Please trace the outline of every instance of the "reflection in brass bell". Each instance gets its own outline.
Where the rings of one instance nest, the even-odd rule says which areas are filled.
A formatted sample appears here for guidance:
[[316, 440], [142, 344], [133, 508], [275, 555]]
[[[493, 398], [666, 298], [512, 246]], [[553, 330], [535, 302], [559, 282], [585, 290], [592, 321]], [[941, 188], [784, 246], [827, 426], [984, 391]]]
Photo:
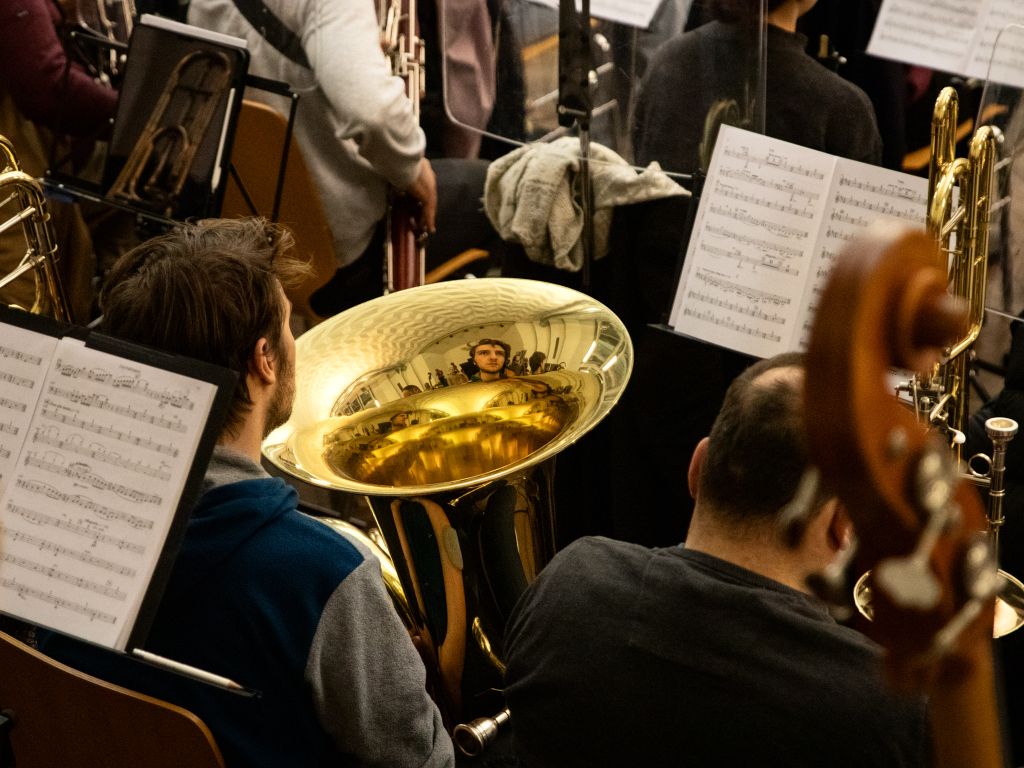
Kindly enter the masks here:
[[[412, 496], [473, 487], [544, 460], [578, 439], [604, 416], [620, 396], [632, 366], [632, 346], [622, 322], [602, 304], [569, 289], [539, 282], [505, 279], [447, 282], [366, 302], [301, 335], [296, 346], [296, 397], [292, 418], [263, 442], [263, 453], [282, 470], [314, 484], [355, 493]], [[507, 344], [505, 366], [497, 379], [470, 381], [470, 349], [483, 338]], [[474, 372], [473, 379], [487, 378], [486, 373]]]

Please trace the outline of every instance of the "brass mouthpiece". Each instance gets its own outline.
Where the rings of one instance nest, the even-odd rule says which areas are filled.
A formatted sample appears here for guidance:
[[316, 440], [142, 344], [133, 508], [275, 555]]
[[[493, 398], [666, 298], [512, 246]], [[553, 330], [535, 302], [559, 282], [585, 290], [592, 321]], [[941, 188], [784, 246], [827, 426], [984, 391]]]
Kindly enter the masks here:
[[492, 718], [479, 718], [467, 724], [457, 725], [454, 730], [453, 739], [458, 748], [467, 756], [474, 757], [481, 755], [486, 748], [497, 736], [499, 726], [508, 721], [510, 717], [510, 710], [506, 708]]

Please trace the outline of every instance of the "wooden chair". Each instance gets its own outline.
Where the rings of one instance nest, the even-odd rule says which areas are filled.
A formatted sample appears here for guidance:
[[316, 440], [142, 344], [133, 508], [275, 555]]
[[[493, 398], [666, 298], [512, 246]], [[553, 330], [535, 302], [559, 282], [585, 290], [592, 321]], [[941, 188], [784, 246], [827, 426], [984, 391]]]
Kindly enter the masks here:
[[58, 766], [90, 768], [225, 768], [222, 756], [210, 732], [200, 719], [184, 709], [96, 679], [56, 662], [6, 634], [0, 632], [0, 707], [5, 715], [13, 713], [14, 725], [9, 736], [18, 768], [54, 768]]
[[[221, 217], [230, 218], [260, 215], [271, 219], [278, 178], [278, 164], [282, 155], [287, 127], [287, 119], [264, 104], [246, 100], [241, 105], [234, 141], [231, 162], [241, 182], [241, 188], [233, 176], [229, 177], [221, 212]], [[308, 305], [309, 296], [333, 277], [337, 264], [331, 232], [312, 178], [293, 135], [291, 139], [278, 221], [289, 229], [295, 238], [297, 255], [310, 259], [315, 273], [302, 284], [286, 291], [295, 312], [303, 316], [311, 327], [322, 320]]]

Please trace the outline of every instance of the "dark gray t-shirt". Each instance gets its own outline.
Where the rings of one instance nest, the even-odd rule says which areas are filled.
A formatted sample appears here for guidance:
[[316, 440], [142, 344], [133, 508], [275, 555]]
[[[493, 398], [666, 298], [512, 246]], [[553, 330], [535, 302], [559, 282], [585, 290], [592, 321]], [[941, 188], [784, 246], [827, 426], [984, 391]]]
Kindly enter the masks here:
[[879, 674], [880, 648], [856, 631], [836, 624], [819, 600], [715, 557], [677, 547], [653, 550], [600, 537], [577, 540], [551, 562], [517, 604], [506, 637], [508, 663], [505, 681], [517, 746], [524, 766], [569, 767], [744, 766], [884, 767], [926, 765], [928, 752], [923, 701], [898, 699], [885, 689]]

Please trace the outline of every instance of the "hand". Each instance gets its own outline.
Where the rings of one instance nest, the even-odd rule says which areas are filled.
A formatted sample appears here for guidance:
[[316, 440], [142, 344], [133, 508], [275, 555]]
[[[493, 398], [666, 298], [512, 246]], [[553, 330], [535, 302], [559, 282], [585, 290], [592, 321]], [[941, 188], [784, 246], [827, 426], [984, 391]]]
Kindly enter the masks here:
[[437, 204], [437, 195], [435, 175], [429, 162], [425, 157], [419, 161], [419, 171], [416, 179], [406, 192], [418, 201], [421, 207], [418, 223], [421, 232], [435, 233], [435, 219]]

